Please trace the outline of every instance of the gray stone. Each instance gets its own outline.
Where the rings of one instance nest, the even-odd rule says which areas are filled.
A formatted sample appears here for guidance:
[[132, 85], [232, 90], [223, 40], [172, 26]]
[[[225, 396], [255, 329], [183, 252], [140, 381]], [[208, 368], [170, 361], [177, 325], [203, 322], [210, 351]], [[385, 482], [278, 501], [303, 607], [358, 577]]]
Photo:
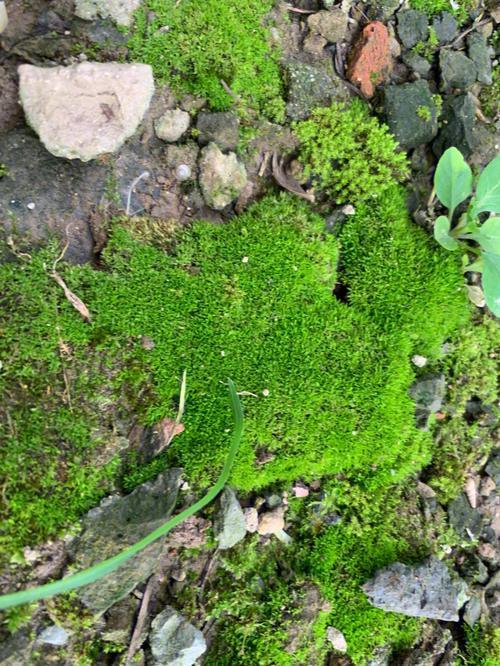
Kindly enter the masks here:
[[159, 118], [154, 122], [155, 132], [159, 139], [168, 142], [174, 142], [180, 139], [184, 133], [188, 130], [190, 123], [190, 114], [180, 109], [171, 109], [173, 110], [168, 110]]
[[368, 13], [369, 18], [373, 19], [377, 19], [385, 21], [393, 15], [400, 6], [400, 0], [375, 0], [370, 3], [369, 14]]
[[492, 78], [492, 65], [490, 55], [490, 53], [485, 36], [478, 32], [472, 32], [467, 37], [467, 45], [469, 58], [473, 61], [476, 67], [477, 77], [478, 81], [487, 85], [491, 85], [493, 81]]
[[495, 482], [498, 487], [500, 487], [500, 449], [492, 453], [485, 468], [487, 473]]
[[329, 42], [334, 43], [341, 41], [346, 37], [348, 22], [346, 13], [339, 8], [333, 8], [328, 11], [323, 10], [308, 16], [307, 21], [309, 29], [314, 33], [319, 34]]
[[442, 12], [433, 19], [432, 26], [438, 39], [440, 45], [442, 45], [451, 42], [456, 37], [458, 29], [458, 24], [454, 16], [448, 12]]
[[148, 662], [153, 666], [193, 666], [198, 658], [205, 653], [207, 646], [202, 633], [174, 609], [167, 606], [161, 613], [154, 618], [149, 636], [149, 640], [152, 656], [152, 660]]
[[389, 646], [383, 646], [375, 649], [371, 657], [366, 661], [366, 666], [389, 666], [390, 660], [392, 653], [392, 648]]
[[134, 11], [141, 5], [142, 0], [76, 0], [75, 5], [75, 15], [85, 20], [94, 20], [99, 16], [102, 18], [111, 18], [117, 23], [126, 26], [131, 26]]
[[489, 573], [487, 567], [478, 556], [472, 553], [465, 554], [464, 560], [460, 563], [459, 568], [460, 573], [467, 583], [472, 584], [482, 584], [486, 583], [489, 577]]
[[448, 148], [454, 146], [467, 158], [475, 149], [474, 127], [475, 123], [475, 113], [476, 109], [474, 99], [470, 93], [466, 93], [460, 95], [447, 97], [443, 105], [442, 117], [442, 126], [437, 138], [433, 144], [433, 149], [438, 158]]
[[455, 88], [466, 89], [474, 83], [476, 79], [476, 66], [473, 61], [463, 54], [459, 52], [446, 49], [441, 49], [439, 57], [439, 63], [443, 90], [449, 90]]
[[399, 563], [392, 564], [378, 571], [373, 578], [364, 584], [362, 588], [370, 603], [377, 608], [410, 616], [458, 622], [459, 618], [458, 612], [468, 598], [466, 583], [460, 579], [453, 580], [446, 565], [435, 557], [431, 556], [421, 564], [413, 566], [409, 566]]
[[488, 609], [491, 621], [496, 627], [500, 626], [500, 570], [498, 570], [488, 584], [486, 588], [484, 597], [486, 605]]
[[227, 549], [232, 547], [244, 538], [246, 533], [246, 527], [245, 516], [240, 504], [233, 490], [226, 486], [220, 496], [220, 506], [214, 528], [216, 538], [220, 549]]
[[481, 531], [482, 525], [481, 515], [477, 509], [472, 508], [466, 495], [462, 493], [448, 505], [448, 516], [450, 524], [461, 537], [468, 540], [474, 537], [478, 537]]
[[427, 82], [422, 80], [395, 86], [389, 86], [385, 88], [385, 95], [384, 110], [389, 127], [399, 143], [406, 148], [412, 148], [430, 141], [436, 136], [438, 129], [438, 113], [436, 105]]
[[[90, 511], [83, 520], [83, 530], [73, 546], [73, 556], [76, 568], [81, 570], [117, 554], [135, 543], [165, 522], [175, 506], [181, 470], [173, 469], [159, 475], [155, 480], [142, 484], [127, 496], [111, 496], [103, 500], [98, 507]], [[78, 592], [80, 599], [91, 610], [96, 613], [102, 613], [127, 595], [140, 583], [147, 579], [153, 571], [163, 546], [164, 539], [158, 539], [109, 575], [93, 584], [81, 588]]]
[[202, 112], [198, 115], [197, 124], [197, 129], [199, 133], [198, 141], [202, 145], [206, 145], [212, 142], [217, 144], [222, 151], [233, 150], [236, 148], [239, 140], [239, 122], [237, 117], [231, 112], [216, 112], [212, 113]]
[[69, 641], [70, 635], [62, 626], [53, 625], [46, 628], [42, 631], [38, 637], [38, 640], [43, 643], [55, 646], [63, 646]]
[[403, 55], [403, 60], [404, 64], [415, 72], [421, 77], [426, 79], [429, 78], [431, 67], [431, 63], [425, 58], [411, 51], [409, 51]]
[[211, 143], [206, 147], [202, 149], [199, 164], [199, 181], [203, 196], [208, 206], [216, 210], [221, 210], [236, 200], [247, 184], [247, 177], [244, 165], [238, 161], [234, 152], [224, 155], [215, 143]]
[[426, 15], [418, 11], [410, 9], [398, 12], [397, 17], [397, 32], [400, 39], [405, 48], [411, 48], [419, 42], [427, 40], [429, 31], [428, 19]]
[[436, 622], [428, 622], [423, 625], [421, 637], [417, 645], [413, 647], [406, 652], [397, 660], [398, 666], [438, 666], [454, 666], [455, 662], [456, 650], [455, 644], [450, 630], [442, 627]]
[[154, 90], [153, 74], [150, 66], [141, 64], [99, 63], [85, 62], [77, 65], [43, 68], [30, 65], [22, 65], [18, 68], [20, 79], [20, 97], [28, 122], [51, 153], [59, 157], [88, 161], [102, 154], [115, 152], [135, 133], [149, 106]]
[[333, 101], [349, 101], [350, 93], [344, 81], [335, 73], [330, 59], [324, 61], [320, 64], [311, 64], [292, 59], [285, 64], [285, 72], [288, 90], [287, 113], [292, 120], [300, 120], [308, 117], [314, 108], [328, 105]]
[[415, 401], [415, 409], [417, 424], [417, 428], [425, 430], [428, 428], [428, 420], [430, 415], [440, 410], [446, 393], [446, 385], [444, 375], [440, 374], [438, 375], [428, 375], [414, 382], [409, 391], [410, 397]]
[[482, 608], [480, 598], [474, 594], [465, 606], [463, 618], [466, 623], [472, 628], [480, 619], [482, 612]]

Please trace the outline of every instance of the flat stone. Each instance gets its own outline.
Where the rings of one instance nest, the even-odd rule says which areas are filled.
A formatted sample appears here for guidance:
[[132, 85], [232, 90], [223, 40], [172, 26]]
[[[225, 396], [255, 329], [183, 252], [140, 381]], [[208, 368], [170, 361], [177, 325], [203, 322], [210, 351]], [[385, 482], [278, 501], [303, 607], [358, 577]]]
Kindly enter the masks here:
[[197, 119], [198, 141], [201, 145], [206, 145], [212, 142], [218, 145], [222, 151], [235, 150], [239, 140], [239, 121], [235, 114], [228, 112], [215, 112], [211, 113], [205, 112], [200, 112]]
[[329, 10], [323, 10], [308, 16], [307, 21], [308, 27], [312, 32], [320, 35], [332, 44], [343, 40], [346, 36], [348, 24], [347, 18], [347, 14], [339, 8], [333, 8]]
[[189, 128], [191, 118], [189, 113], [180, 109], [171, 109], [173, 110], [168, 110], [159, 118], [154, 122], [155, 132], [159, 139], [168, 142], [174, 142], [180, 139], [182, 136]]
[[449, 96], [445, 99], [441, 118], [442, 124], [441, 129], [436, 139], [433, 144], [433, 150], [438, 157], [448, 148], [453, 146], [460, 150], [466, 158], [475, 150], [476, 144], [474, 133], [476, 107], [474, 101], [474, 99], [470, 93], [466, 93], [454, 96]]
[[461, 537], [467, 540], [479, 536], [482, 526], [482, 520], [481, 515], [478, 510], [471, 507], [470, 503], [465, 494], [462, 493], [448, 505], [448, 515], [450, 524]]
[[63, 646], [69, 641], [70, 635], [62, 626], [53, 625], [44, 629], [38, 637], [38, 640], [42, 643], [55, 646]]
[[152, 656], [152, 666], [193, 666], [199, 657], [204, 654], [207, 648], [203, 634], [174, 609], [168, 606], [154, 618], [149, 636], [149, 640]]
[[138, 7], [142, 4], [142, 0], [75, 0], [75, 13], [79, 18], [90, 21], [95, 19], [99, 16], [102, 18], [110, 18], [120, 25], [130, 26], [133, 18], [133, 14]]
[[423, 13], [415, 10], [410, 9], [398, 12], [397, 17], [397, 33], [404, 47], [408, 49], [413, 47], [419, 42], [423, 42], [427, 40], [429, 32], [429, 28], [427, 16]]
[[47, 149], [58, 157], [88, 161], [102, 154], [115, 152], [135, 133], [149, 106], [154, 90], [153, 74], [150, 66], [141, 64], [99, 63], [86, 62], [77, 65], [43, 68], [30, 65], [22, 65], [18, 68], [20, 79], [20, 98], [28, 122], [37, 133]]
[[472, 627], [480, 620], [482, 612], [482, 608], [480, 598], [474, 594], [465, 606], [463, 618], [467, 625]]
[[214, 527], [215, 536], [218, 542], [218, 547], [223, 550], [231, 548], [239, 542], [245, 537], [247, 529], [245, 519], [245, 515], [237, 498], [233, 490], [229, 487], [225, 487], [220, 496], [219, 503], [220, 507]]
[[333, 101], [348, 101], [351, 95], [345, 83], [334, 71], [330, 57], [317, 64], [306, 63], [296, 59], [290, 59], [285, 64], [285, 74], [288, 88], [287, 113], [292, 120], [300, 120], [308, 117], [314, 108], [328, 105]]
[[346, 653], [348, 649], [348, 645], [344, 636], [341, 631], [330, 625], [327, 629], [327, 639], [335, 650], [342, 653]]
[[369, 98], [374, 95], [376, 86], [388, 79], [393, 67], [389, 34], [387, 27], [378, 20], [365, 26], [350, 55], [347, 71], [347, 77], [353, 84], [358, 86], [363, 94]]
[[438, 133], [438, 113], [436, 105], [427, 82], [423, 80], [418, 80], [413, 82], [385, 88], [384, 111], [390, 129], [399, 143], [406, 148], [413, 148], [431, 141]]
[[440, 45], [446, 44], [452, 41], [457, 36], [458, 28], [458, 24], [454, 16], [448, 12], [443, 12], [434, 17], [432, 25]]
[[285, 525], [284, 516], [285, 511], [284, 507], [279, 507], [270, 511], [262, 513], [259, 518], [258, 533], [262, 535], [276, 534], [278, 532], [284, 529]]
[[377, 608], [410, 616], [448, 621], [459, 622], [458, 612], [468, 599], [467, 587], [464, 581], [458, 578], [453, 581], [447, 566], [437, 558], [432, 556], [419, 565], [409, 566], [399, 563], [392, 564], [378, 571], [373, 578], [365, 583], [362, 588], [370, 603]]
[[409, 51], [403, 55], [403, 61], [405, 65], [411, 69], [421, 77], [425, 79], [429, 78], [431, 69], [431, 64], [426, 58], [411, 51]]
[[[76, 569], [82, 570], [117, 554], [141, 539], [164, 523], [172, 512], [176, 501], [181, 470], [173, 469], [160, 474], [154, 481], [143, 483], [131, 493], [124, 496], [115, 495], [105, 498], [98, 507], [90, 511], [83, 519], [83, 531], [76, 540], [72, 548]], [[103, 579], [79, 589], [78, 596], [84, 604], [95, 613], [101, 614], [128, 594], [140, 583], [147, 579], [153, 571], [163, 546], [164, 538], [154, 542]]]
[[206, 147], [202, 149], [199, 164], [199, 181], [203, 196], [208, 206], [216, 210], [221, 210], [236, 200], [247, 184], [247, 177], [244, 165], [239, 162], [235, 154], [231, 152], [225, 156], [215, 143], [211, 143]]
[[487, 85], [491, 85], [493, 81], [492, 76], [492, 64], [490, 55], [490, 51], [485, 36], [478, 32], [472, 32], [467, 37], [467, 45], [469, 58], [473, 61], [476, 67], [477, 77], [478, 81]]
[[305, 40], [304, 38], [303, 48], [305, 52], [318, 57], [322, 56], [324, 50], [328, 43], [326, 39], [320, 35], [311, 32], [307, 34]]
[[449, 90], [454, 88], [458, 88], [463, 90], [469, 88], [475, 82], [477, 73], [476, 66], [473, 61], [463, 54], [459, 52], [446, 49], [441, 49], [439, 57], [439, 63], [443, 90]]

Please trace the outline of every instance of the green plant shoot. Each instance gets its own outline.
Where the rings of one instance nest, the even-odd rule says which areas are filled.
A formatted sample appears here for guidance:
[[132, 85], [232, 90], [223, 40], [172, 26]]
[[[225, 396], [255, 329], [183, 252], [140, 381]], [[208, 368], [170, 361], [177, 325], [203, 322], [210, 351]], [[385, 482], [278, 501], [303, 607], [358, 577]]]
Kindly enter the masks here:
[[[464, 270], [472, 270], [483, 273], [482, 284], [486, 303], [494, 315], [500, 316], [500, 217], [492, 215], [500, 212], [500, 155], [493, 159], [484, 169], [478, 179], [473, 197], [473, 183], [472, 172], [458, 149], [451, 147], [444, 152], [438, 163], [434, 179], [434, 186], [439, 201], [448, 208], [448, 216], [442, 215], [436, 219], [434, 227], [434, 236], [438, 243], [448, 250], [463, 249], [476, 255], [476, 261], [466, 266]], [[467, 210], [460, 217], [457, 223], [453, 226], [453, 219], [456, 208], [471, 196]], [[488, 212], [491, 216], [481, 224], [477, 216]]]
[[44, 585], [11, 594], [0, 596], [0, 610], [36, 601], [69, 591], [92, 583], [102, 578], [119, 567], [127, 560], [136, 555], [153, 542], [166, 534], [175, 527], [214, 500], [224, 487], [229, 478], [243, 433], [243, 409], [234, 384], [232, 380], [228, 378], [228, 382], [234, 425], [230, 448], [222, 472], [214, 485], [203, 497], [191, 506], [172, 518], [137, 542], [117, 555], [74, 575], [68, 576], [60, 580]]

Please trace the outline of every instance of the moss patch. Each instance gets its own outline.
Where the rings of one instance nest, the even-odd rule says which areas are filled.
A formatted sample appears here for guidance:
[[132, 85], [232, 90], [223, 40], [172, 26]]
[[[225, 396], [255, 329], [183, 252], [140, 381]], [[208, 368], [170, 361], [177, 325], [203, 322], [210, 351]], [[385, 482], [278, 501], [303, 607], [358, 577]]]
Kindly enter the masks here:
[[461, 24], [467, 21], [471, 10], [475, 9], [478, 5], [477, 0], [459, 0], [455, 3], [457, 8], [453, 8], [448, 0], [410, 0], [410, 7], [424, 13], [430, 18], [444, 11], [451, 13], [456, 17]]
[[[148, 0], [137, 14], [135, 32], [130, 41], [131, 57], [136, 60], [151, 64], [159, 81], [170, 85], [179, 93], [191, 93], [207, 99], [213, 110], [227, 110], [234, 104], [234, 100], [221, 83], [222, 79], [245, 105], [260, 112], [269, 118], [280, 121], [284, 118], [284, 102], [282, 98], [282, 86], [278, 62], [279, 52], [270, 49], [268, 29], [264, 25], [266, 16], [274, 4], [272, 0], [249, 0], [238, 4], [228, 0], [184, 0], [180, 3], [170, 0]], [[151, 12], [155, 18], [150, 19]]]

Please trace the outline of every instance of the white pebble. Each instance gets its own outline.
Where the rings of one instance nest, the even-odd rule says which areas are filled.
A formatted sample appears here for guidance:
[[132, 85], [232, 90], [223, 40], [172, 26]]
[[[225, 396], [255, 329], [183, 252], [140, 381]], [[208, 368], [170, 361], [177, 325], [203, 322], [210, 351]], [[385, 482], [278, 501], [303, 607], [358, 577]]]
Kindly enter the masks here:
[[27, 208], [30, 210], [34, 210], [35, 208], [35, 203], [31, 202], [27, 204]]
[[186, 164], [182, 164], [177, 167], [175, 174], [176, 172], [176, 178], [180, 181], [184, 181], [190, 179], [192, 174], [191, 168], [187, 165]]
[[244, 264], [248, 263], [249, 259], [246, 255], [245, 257], [242, 258], [242, 263], [244, 263]]
[[415, 366], [420, 368], [425, 366], [427, 363], [427, 358], [421, 355], [415, 355], [411, 358], [412, 362]]

